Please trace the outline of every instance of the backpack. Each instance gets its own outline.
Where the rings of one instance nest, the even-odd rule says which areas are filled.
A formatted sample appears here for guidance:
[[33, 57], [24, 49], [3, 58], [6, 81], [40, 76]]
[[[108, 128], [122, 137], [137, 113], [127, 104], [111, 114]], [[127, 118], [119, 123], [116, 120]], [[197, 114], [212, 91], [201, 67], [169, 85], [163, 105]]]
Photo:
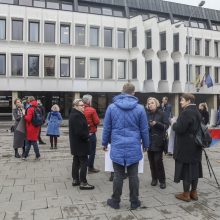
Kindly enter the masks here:
[[37, 127], [43, 125], [43, 115], [41, 109], [37, 108], [39, 107], [34, 107], [34, 112], [32, 120], [32, 124]]
[[199, 147], [204, 148], [208, 148], [210, 145], [212, 141], [211, 135], [210, 134], [208, 130], [208, 127], [202, 122], [201, 121], [197, 130], [196, 129], [195, 138], [195, 142]]

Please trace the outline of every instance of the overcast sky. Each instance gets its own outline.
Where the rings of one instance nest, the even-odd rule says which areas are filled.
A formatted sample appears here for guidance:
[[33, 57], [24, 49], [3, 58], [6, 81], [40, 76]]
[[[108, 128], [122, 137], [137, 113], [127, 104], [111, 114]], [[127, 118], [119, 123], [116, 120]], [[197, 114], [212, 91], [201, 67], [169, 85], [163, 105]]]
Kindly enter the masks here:
[[[202, 7], [209, 8], [219, 10], [220, 10], [220, 0], [208, 0], [204, 1], [206, 2], [204, 6]], [[201, 1], [202, 0], [167, 0], [167, 1], [180, 3], [185, 4], [197, 6]]]

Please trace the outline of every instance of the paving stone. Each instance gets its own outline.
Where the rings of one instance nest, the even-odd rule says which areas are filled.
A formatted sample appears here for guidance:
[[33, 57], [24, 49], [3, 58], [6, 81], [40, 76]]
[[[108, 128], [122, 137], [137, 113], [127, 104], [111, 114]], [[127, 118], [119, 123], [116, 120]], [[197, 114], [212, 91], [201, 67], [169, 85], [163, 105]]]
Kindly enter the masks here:
[[13, 179], [4, 179], [0, 180], [0, 186], [14, 186], [15, 180]]
[[57, 197], [57, 191], [55, 190], [52, 190], [48, 191], [35, 191], [35, 199], [47, 198], [52, 197]]
[[33, 192], [34, 190], [34, 192], [45, 191], [45, 185], [43, 184], [35, 184], [31, 185], [25, 185], [24, 188], [24, 192], [28, 192], [29, 191]]
[[5, 212], [0, 212], [0, 219], [2, 219], [3, 220], [5, 216]]
[[47, 198], [48, 207], [54, 207], [67, 206], [71, 206], [73, 204], [71, 198], [66, 196], [62, 197], [51, 197]]
[[34, 216], [34, 212], [32, 211], [21, 211], [17, 212], [6, 212], [6, 215], [4, 220], [33, 220]]
[[91, 215], [91, 214], [88, 209], [86, 205], [73, 205], [71, 206], [61, 207], [64, 219], [65, 218], [69, 218], [81, 216], [86, 216]]
[[11, 193], [0, 193], [0, 203], [6, 202], [10, 202], [9, 201], [11, 197]]
[[133, 214], [131, 211], [126, 211], [124, 212], [115, 212], [108, 214], [106, 214], [109, 220], [135, 220], [137, 219]]
[[34, 184], [34, 179], [15, 179], [15, 183], [14, 184], [15, 186], [22, 185], [27, 185]]
[[80, 220], [107, 220], [109, 219], [105, 216], [107, 215], [93, 215], [95, 216], [89, 215], [91, 216], [85, 216], [77, 218]]
[[57, 208], [53, 208], [43, 209], [34, 210], [34, 220], [44, 220], [48, 219], [53, 220], [58, 219], [62, 219], [63, 217], [61, 210], [58, 206]]
[[50, 184], [46, 183], [45, 184], [46, 190], [51, 190], [62, 189], [66, 189], [66, 186], [64, 182], [62, 183], [48, 183]]
[[147, 208], [145, 209], [139, 209], [132, 211], [132, 212], [137, 219], [142, 219], [140, 220], [149, 219], [162, 220], [166, 218], [157, 210], [153, 208]]
[[22, 205], [21, 210], [30, 210], [41, 209], [48, 208], [48, 207], [46, 199], [38, 199], [34, 200], [30, 200], [22, 201]]
[[20, 211], [21, 205], [21, 201], [14, 201], [10, 202], [6, 202], [0, 203], [0, 213], [3, 212], [7, 211], [12, 212]]

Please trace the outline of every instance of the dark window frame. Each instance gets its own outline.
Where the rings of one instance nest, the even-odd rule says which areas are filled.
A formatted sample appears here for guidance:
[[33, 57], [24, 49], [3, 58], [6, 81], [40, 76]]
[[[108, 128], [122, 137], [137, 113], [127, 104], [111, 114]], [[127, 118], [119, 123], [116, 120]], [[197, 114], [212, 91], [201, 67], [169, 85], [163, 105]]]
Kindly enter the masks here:
[[[44, 55], [44, 79], [46, 76], [46, 78], [49, 77], [55, 78], [56, 76], [56, 56], [52, 55]], [[54, 75], [53, 76], [49, 76], [45, 74], [46, 73], [45, 68], [45, 58], [54, 58]]]
[[146, 67], [145, 65], [146, 71], [146, 80], [152, 80], [153, 76], [152, 71], [152, 60], [149, 60], [145, 62]]
[[[104, 47], [111, 48], [113, 47], [113, 28], [105, 27], [104, 30]], [[105, 33], [105, 31], [111, 31], [111, 46], [106, 45], [106, 41], [105, 36], [106, 38]]]
[[120, 81], [120, 79], [123, 80], [121, 79], [126, 79], [126, 60], [123, 60], [122, 59], [118, 60], [118, 64], [120, 61], [122, 63], [123, 61], [124, 65], [124, 78], [120, 78], [119, 75], [118, 65], [117, 67], [118, 77], [117, 77]]
[[180, 79], [180, 63], [179, 62], [175, 62], [174, 65], [174, 81], [179, 81]]
[[[100, 59], [98, 58], [90, 58], [90, 72], [89, 77], [92, 79], [99, 79], [100, 77]], [[97, 62], [97, 71], [98, 69], [97, 73], [97, 77], [91, 77], [91, 62], [92, 60], [96, 60]]]
[[[32, 54], [34, 55], [30, 54], [28, 56], [28, 77], [39, 77], [40, 71], [40, 55], [38, 55]], [[37, 57], [38, 59], [38, 75], [29, 75], [29, 67], [30, 69], [29, 58], [31, 57]]]
[[174, 35], [173, 33], [173, 52], [178, 52], [179, 50], [179, 33], [175, 33]]
[[0, 39], [0, 41], [6, 40], [6, 31], [7, 33], [6, 27], [7, 29], [6, 22], [6, 18], [0, 18], [0, 20], [4, 21], [4, 27], [5, 25], [4, 29], [5, 27], [4, 38], [2, 39]]
[[164, 62], [160, 62], [160, 80], [167, 80], [167, 63], [165, 60]]
[[[84, 25], [76, 24], [75, 26], [75, 45], [80, 46], [85, 46], [86, 44], [86, 26]], [[76, 44], [76, 36], [79, 36], [77, 35], [76, 34], [76, 33], [80, 33], [76, 31], [76, 29], [77, 27], [84, 28], [84, 44]]]
[[[20, 53], [16, 54], [18, 53], [12, 53], [11, 56], [11, 76], [16, 77], [23, 77], [24, 75], [23, 70], [24, 72], [24, 55]], [[22, 75], [13, 75], [12, 72], [13, 68], [12, 67], [12, 58], [13, 56], [22, 57]]]
[[0, 72], [0, 76], [6, 76], [6, 67], [7, 69], [6, 64], [6, 54], [4, 53], [0, 53], [0, 56], [4, 56], [4, 71], [2, 75]]
[[[89, 29], [89, 46], [94, 47], [99, 47], [100, 45], [100, 27], [98, 26], [90, 26]], [[97, 45], [92, 45], [91, 42], [91, 29], [96, 29], [97, 31]]]
[[[120, 49], [126, 48], [126, 30], [124, 29], [117, 29], [117, 48], [122, 48]], [[119, 47], [119, 32], [123, 32], [124, 42], [123, 43], [123, 47]]]
[[[219, 57], [219, 41], [214, 41], [214, 57]], [[217, 47], [216, 48], [216, 46], [217, 46]]]
[[[70, 44], [71, 34], [71, 25], [69, 24], [64, 23], [60, 23], [60, 44], [69, 45]], [[62, 40], [62, 32], [61, 31], [62, 27], [68, 27], [69, 28], [68, 43], [63, 43]]]
[[195, 40], [195, 55], [199, 55], [197, 56], [201, 55], [201, 39], [197, 38]]
[[152, 49], [152, 30], [150, 29], [151, 30], [146, 30], [145, 33], [145, 48], [148, 49]]
[[164, 31], [159, 33], [160, 39], [160, 49], [161, 51], [166, 50], [167, 46], [167, 43], [166, 40], [167, 42], [166, 38], [167, 38], [166, 34], [167, 36], [166, 31]]
[[[44, 43], [53, 44], [57, 43], [56, 42], [56, 22], [45, 21], [44, 24]], [[54, 42], [52, 41], [45, 41], [45, 31], [46, 25], [53, 25], [54, 27]]]
[[[84, 79], [86, 76], [86, 57], [75, 57], [75, 78]], [[84, 76], [83, 77], [79, 76], [76, 76], [76, 71], [77, 73], [76, 69], [76, 65], [77, 61], [76, 63], [77, 58], [79, 60], [81, 60], [79, 59], [84, 60]]]
[[[131, 72], [132, 79], [137, 79], [137, 63], [137, 59], [133, 59], [132, 61], [131, 59], [131, 66], [132, 74]], [[135, 66], [136, 68], [134, 68]], [[135, 73], [134, 71], [135, 69]]]
[[[70, 67], [71, 57], [67, 56], [60, 56], [60, 74], [59, 73], [61, 79], [62, 78], [70, 78], [70, 74], [71, 72]], [[63, 59], [68, 59], [69, 71], [69, 72], [68, 76], [62, 76], [61, 73], [62, 75], [61, 67], [62, 69], [61, 64], [61, 60]]]
[[[40, 21], [29, 20], [28, 23], [28, 41], [31, 42], [40, 42]], [[30, 41], [30, 24], [33, 23], [38, 24], [38, 41]]]
[[205, 56], [210, 56], [210, 43], [211, 41], [206, 39], [205, 42]]
[[[114, 71], [113, 73], [114, 69], [114, 60], [112, 59], [104, 59], [104, 79], [107, 80], [112, 80], [113, 78], [113, 77]], [[105, 64], [106, 60], [107, 62], [111, 62], [111, 78], [106, 78], [105, 75], [106, 77], [105, 72], [106, 72], [105, 69]]]
[[132, 48], [136, 48], [137, 46], [137, 28], [133, 28], [135, 29], [131, 29], [131, 46]]
[[[22, 19], [16, 18], [12, 18], [12, 25], [11, 29], [12, 27], [11, 38], [13, 41], [23, 41], [24, 39], [24, 32], [23, 34], [24, 28], [24, 20]], [[13, 39], [13, 23], [14, 21], [17, 22], [15, 21], [19, 22], [17, 21], [22, 22], [22, 39], [21, 40]]]

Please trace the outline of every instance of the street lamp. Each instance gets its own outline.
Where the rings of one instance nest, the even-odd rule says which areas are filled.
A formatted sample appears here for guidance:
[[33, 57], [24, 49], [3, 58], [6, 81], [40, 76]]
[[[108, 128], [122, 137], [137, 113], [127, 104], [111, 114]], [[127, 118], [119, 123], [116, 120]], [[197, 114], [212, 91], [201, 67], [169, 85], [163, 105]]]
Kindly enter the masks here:
[[[194, 14], [195, 10], [195, 8], [193, 8], [193, 10], [188, 20], [187, 31], [187, 40], [188, 44], [187, 47], [187, 55], [188, 53], [187, 62], [188, 66], [187, 67], [188, 70], [187, 75], [188, 91], [189, 93], [190, 79], [190, 64], [189, 66], [190, 62], [190, 50], [189, 52], [190, 47], [190, 43], [189, 32], [189, 28], [191, 19]], [[198, 5], [198, 7], [203, 7], [205, 3], [205, 1], [201, 1]]]

